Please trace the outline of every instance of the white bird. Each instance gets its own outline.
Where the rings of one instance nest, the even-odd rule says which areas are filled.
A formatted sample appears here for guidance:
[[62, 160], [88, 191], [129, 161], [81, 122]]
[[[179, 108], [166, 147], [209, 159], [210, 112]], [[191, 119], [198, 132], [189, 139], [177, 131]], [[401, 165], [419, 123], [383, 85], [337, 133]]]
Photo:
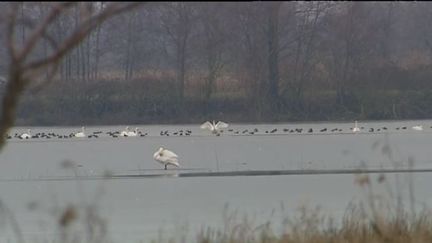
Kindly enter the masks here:
[[418, 126], [413, 126], [412, 129], [418, 131], [422, 131], [423, 129], [422, 125], [416, 125]]
[[81, 129], [81, 132], [78, 132], [73, 135], [76, 137], [81, 138], [86, 137], [85, 133], [85, 129], [84, 125]]
[[178, 155], [171, 151], [160, 147], [159, 150], [154, 153], [153, 158], [158, 162], [164, 165], [165, 166], [165, 170], [167, 170], [167, 165], [171, 164], [177, 167], [179, 167], [178, 159]]
[[128, 137], [134, 137], [138, 135], [138, 128], [136, 127], [134, 131], [128, 131], [127, 134]]
[[220, 121], [219, 120], [216, 124], [214, 120], [213, 120], [211, 124], [209, 121], [207, 121], [200, 126], [201, 129], [205, 129], [209, 130], [214, 134], [219, 135], [221, 130], [224, 128], [227, 128], [229, 125], [227, 123]]
[[355, 127], [353, 129], [354, 134], [356, 132], [360, 132], [360, 127], [359, 129], [358, 124], [356, 120], [355, 123]]
[[129, 133], [130, 131], [128, 126], [126, 126], [126, 129], [121, 132], [120, 135], [120, 136], [125, 137], [129, 136]]
[[27, 133], [24, 133], [19, 136], [21, 139], [30, 139], [31, 137], [31, 129], [29, 129], [28, 128]]

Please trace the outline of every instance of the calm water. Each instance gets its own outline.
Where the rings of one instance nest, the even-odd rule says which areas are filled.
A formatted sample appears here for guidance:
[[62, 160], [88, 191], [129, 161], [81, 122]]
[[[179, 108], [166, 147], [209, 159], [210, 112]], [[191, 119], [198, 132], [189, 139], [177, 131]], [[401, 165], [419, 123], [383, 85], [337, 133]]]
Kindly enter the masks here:
[[[60, 179], [78, 175], [91, 179], [109, 173], [117, 175], [176, 174], [177, 170], [163, 171], [161, 165], [153, 160], [152, 155], [161, 145], [175, 152], [180, 156], [181, 172], [198, 171], [291, 170], [316, 169], [333, 169], [370, 168], [408, 168], [408, 158], [413, 158], [415, 168], [432, 169], [432, 151], [429, 146], [432, 136], [431, 121], [404, 121], [400, 122], [379, 122], [358, 123], [365, 128], [358, 134], [353, 134], [348, 130], [354, 124], [343, 123], [285, 124], [247, 125], [237, 124], [230, 126], [231, 132], [225, 131], [223, 135], [218, 137], [200, 130], [198, 125], [158, 126], [138, 126], [147, 136], [143, 137], [113, 138], [103, 132], [124, 130], [124, 126], [112, 127], [86, 127], [86, 132], [103, 131], [99, 138], [49, 139], [33, 139], [27, 140], [11, 139], [0, 157], [0, 198], [13, 212], [26, 239], [37, 240], [52, 239], [57, 232], [55, 208], [62, 209], [69, 203], [86, 204], [96, 204], [100, 213], [108, 222], [109, 237], [118, 243], [127, 238], [129, 242], [159, 238], [160, 229], [164, 229], [163, 235], [170, 236], [185, 225], [190, 232], [199, 230], [201, 226], [219, 226], [223, 224], [222, 214], [225, 206], [254, 218], [257, 223], [271, 220], [277, 224], [284, 216], [294, 215], [298, 206], [307, 204], [312, 207], [320, 205], [325, 213], [340, 217], [350, 200], [360, 200], [363, 195], [361, 189], [353, 183], [354, 175], [306, 175], [242, 177], [208, 177], [186, 178], [166, 177], [150, 178], [146, 177], [103, 180], [43, 180], [56, 178]], [[432, 196], [428, 188], [432, 181], [429, 173], [416, 173], [414, 177], [416, 198], [420, 202], [431, 202]], [[32, 134], [39, 132], [50, 132], [65, 134], [81, 130], [75, 127], [60, 128], [32, 127]], [[80, 166], [75, 170], [62, 168], [59, 163], [66, 159], [73, 161]], [[6, 227], [0, 239], [3, 243], [14, 238], [13, 231]], [[176, 136], [172, 133], [181, 130], [192, 130], [191, 136]], [[304, 128], [301, 133], [282, 132], [285, 129]], [[340, 132], [318, 132], [324, 128], [340, 128]], [[413, 131], [410, 126], [422, 124], [424, 131]], [[25, 132], [28, 128], [15, 128], [10, 134]], [[160, 131], [170, 131], [171, 136], [160, 136]], [[30, 211], [27, 205], [32, 202], [38, 207]], [[252, 131], [256, 128], [260, 131], [251, 136], [245, 130]], [[385, 147], [386, 143], [390, 148], [392, 159]], [[407, 130], [397, 129], [403, 126], [407, 126]], [[269, 133], [277, 127], [277, 132]], [[369, 132], [369, 128], [374, 128], [374, 132]], [[311, 127], [314, 132], [307, 132]]]

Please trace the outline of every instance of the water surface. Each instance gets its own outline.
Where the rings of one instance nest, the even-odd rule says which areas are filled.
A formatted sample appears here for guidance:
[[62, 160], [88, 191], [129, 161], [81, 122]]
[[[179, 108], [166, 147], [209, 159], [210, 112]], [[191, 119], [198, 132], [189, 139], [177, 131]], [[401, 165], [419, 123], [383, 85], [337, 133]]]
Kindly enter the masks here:
[[[365, 128], [358, 134], [350, 133], [351, 123], [251, 124], [234, 124], [220, 136], [214, 136], [206, 131], [200, 130], [198, 125], [158, 126], [138, 126], [143, 133], [148, 133], [143, 137], [115, 138], [109, 136], [104, 132], [124, 130], [124, 126], [108, 127], [86, 127], [86, 133], [102, 132], [98, 138], [38, 139], [22, 140], [11, 138], [0, 157], [0, 199], [13, 211], [25, 237], [29, 239], [51, 239], [58, 230], [52, 209], [65, 207], [68, 203], [85, 204], [96, 204], [100, 213], [108, 222], [110, 238], [120, 242], [126, 238], [132, 242], [157, 238], [161, 228], [166, 229], [165, 235], [173, 234], [176, 226], [188, 225], [190, 231], [195, 231], [204, 225], [223, 225], [222, 215], [225, 206], [256, 218], [260, 222], [267, 220], [279, 222], [287, 215], [293, 215], [299, 206], [307, 203], [312, 206], [321, 205], [325, 213], [340, 217], [351, 200], [360, 200], [364, 196], [360, 187], [354, 184], [354, 175], [297, 175], [240, 177], [198, 177], [194, 178], [172, 177], [139, 177], [104, 180], [38, 180], [50, 178], [69, 178], [74, 177], [99, 178], [105, 174], [124, 175], [174, 174], [199, 171], [205, 172], [272, 170], [321, 170], [369, 168], [409, 168], [408, 160], [414, 161], [413, 167], [419, 169], [431, 169], [432, 152], [429, 148], [432, 137], [431, 121], [404, 121], [400, 122], [359, 122]], [[153, 160], [152, 155], [161, 145], [177, 153], [180, 158], [181, 170], [171, 169], [164, 172], [161, 165]], [[417, 173], [415, 177], [416, 198], [419, 202], [430, 202], [431, 196], [427, 188], [431, 181], [429, 173]], [[80, 127], [32, 127], [32, 133], [49, 132], [64, 134], [79, 131]], [[65, 160], [71, 160], [79, 166], [74, 169], [66, 169], [59, 165]], [[180, 130], [191, 130], [191, 136], [172, 135]], [[13, 239], [13, 232], [6, 230], [3, 240]], [[423, 123], [424, 131], [415, 131], [409, 128]], [[401, 188], [406, 191], [408, 184], [404, 173]], [[303, 128], [302, 132], [284, 132], [283, 129]], [[25, 132], [28, 128], [15, 128], [10, 134]], [[33, 210], [27, 209], [30, 202], [40, 206]], [[160, 131], [169, 131], [170, 136], [161, 136]], [[329, 132], [333, 128], [343, 129], [339, 132]], [[248, 134], [256, 128], [259, 132]], [[375, 128], [374, 132], [369, 132], [369, 128]], [[327, 127], [326, 132], [318, 132]], [[404, 126], [406, 130], [398, 129]]]

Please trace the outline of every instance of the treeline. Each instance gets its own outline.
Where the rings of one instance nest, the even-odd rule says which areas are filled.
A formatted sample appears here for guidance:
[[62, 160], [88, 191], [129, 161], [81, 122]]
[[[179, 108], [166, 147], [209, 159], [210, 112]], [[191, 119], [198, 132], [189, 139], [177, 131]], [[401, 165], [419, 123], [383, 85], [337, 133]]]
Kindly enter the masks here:
[[[109, 20], [100, 26], [59, 64], [57, 79], [40, 91], [29, 90], [21, 101], [18, 113], [18, 124], [47, 125], [145, 123], [195, 122], [210, 118], [242, 122], [330, 120], [431, 118], [432, 96], [432, 24], [432, 4], [428, 2], [323, 2], [209, 2], [205, 3], [181, 2], [148, 3], [132, 11]], [[34, 57], [43, 56], [55, 45], [60, 44], [74, 29], [84, 11], [99, 11], [106, 5], [102, 2], [82, 3], [70, 8], [69, 14], [58, 17], [47, 35], [46, 41], [39, 43]], [[30, 21], [41, 22], [47, 11], [55, 3], [25, 2], [18, 7], [23, 19], [17, 42], [26, 41]], [[6, 58], [0, 60], [0, 75], [6, 76], [8, 62]], [[4, 46], [0, 46], [0, 55], [7, 56]], [[5, 38], [5, 26], [1, 26], [1, 38]], [[6, 9], [9, 3], [1, 3]]]

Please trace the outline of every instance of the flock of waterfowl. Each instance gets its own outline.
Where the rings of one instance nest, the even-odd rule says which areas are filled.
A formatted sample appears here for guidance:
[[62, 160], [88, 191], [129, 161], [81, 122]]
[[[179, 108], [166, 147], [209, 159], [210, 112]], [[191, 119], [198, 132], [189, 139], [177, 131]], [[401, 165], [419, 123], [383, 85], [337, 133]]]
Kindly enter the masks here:
[[[200, 125], [200, 129], [209, 131], [216, 136], [221, 136], [221, 134], [232, 135], [250, 135], [259, 134], [263, 135], [268, 134], [310, 134], [355, 133], [372, 133], [388, 131], [390, 128], [385, 126], [379, 127], [371, 127], [367, 128], [363, 126], [359, 127], [358, 123], [356, 120], [354, 126], [347, 131], [342, 128], [337, 127], [333, 128], [324, 127], [319, 129], [307, 128], [309, 129], [299, 128], [276, 128], [269, 130], [259, 130], [258, 128], [248, 129], [226, 129], [230, 126], [226, 123], [221, 121], [216, 122], [214, 121], [210, 122], [208, 121]], [[62, 139], [85, 138], [99, 138], [99, 136], [109, 136], [113, 138], [130, 137], [144, 137], [149, 134], [146, 132], [142, 132], [137, 126], [133, 131], [127, 126], [123, 131], [110, 131], [106, 132], [100, 131], [94, 131], [88, 134], [83, 126], [80, 131], [67, 134], [48, 133], [40, 132], [32, 135], [30, 128], [24, 133], [16, 133], [13, 135], [8, 135], [6, 139], [17, 139], [21, 140], [36, 139]], [[179, 167], [178, 156], [173, 152], [161, 147], [153, 156], [154, 159], [164, 165], [166, 170], [168, 165]], [[159, 136], [192, 136], [192, 131], [188, 129], [182, 129], [177, 131], [171, 132], [167, 130], [160, 131]], [[394, 130], [407, 130], [411, 129], [415, 131], [423, 131], [423, 125], [417, 125], [410, 128], [406, 126], [395, 127]]]
[[[259, 130], [258, 128], [248, 129], [225, 129], [229, 126], [227, 123], [219, 121], [218, 123], [208, 121], [199, 126], [203, 130], [207, 130], [217, 136], [221, 136], [222, 134], [231, 135], [250, 135], [281, 134], [311, 134], [334, 133], [369, 133], [389, 131], [391, 129], [385, 126], [379, 127], [371, 127], [367, 128], [363, 126], [359, 126], [356, 120], [353, 128], [352, 126], [347, 132], [346, 128], [337, 127], [333, 128], [325, 127], [319, 129], [307, 128], [277, 128], [265, 130]], [[80, 131], [74, 132], [67, 134], [60, 134], [52, 132], [47, 133], [43, 132], [32, 134], [31, 129], [27, 129], [27, 132], [21, 133], [16, 133], [13, 135], [7, 135], [7, 139], [17, 139], [21, 140], [36, 139], [56, 139], [85, 138], [98, 138], [101, 136], [108, 136], [113, 138], [126, 137], [144, 137], [150, 134], [147, 132], [142, 132], [137, 126], [132, 130], [127, 126], [123, 131], [109, 131], [105, 132], [101, 131], [94, 131], [89, 134], [83, 126]], [[192, 136], [192, 130], [188, 129], [182, 129], [176, 131], [162, 130], [159, 132], [159, 136]], [[411, 127], [403, 126], [392, 128], [401, 131], [406, 130], [423, 131], [423, 125], [417, 125]]]

